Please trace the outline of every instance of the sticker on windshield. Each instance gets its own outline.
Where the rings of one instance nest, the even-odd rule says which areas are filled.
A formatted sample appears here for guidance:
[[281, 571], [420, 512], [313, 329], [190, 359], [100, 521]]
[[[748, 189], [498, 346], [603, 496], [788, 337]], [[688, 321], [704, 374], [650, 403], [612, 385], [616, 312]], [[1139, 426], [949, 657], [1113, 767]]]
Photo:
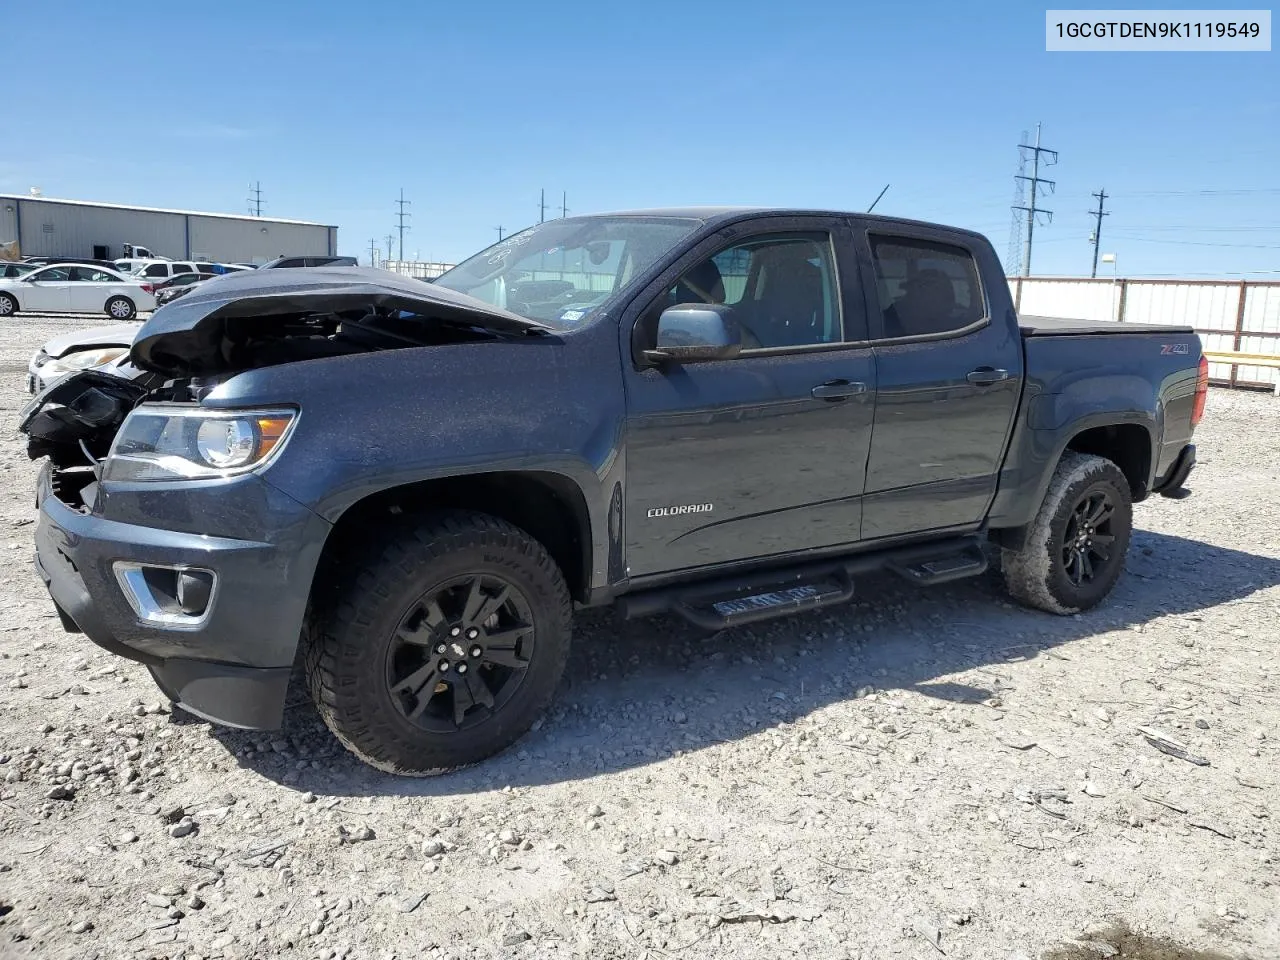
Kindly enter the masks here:
[[581, 310], [574, 310], [570, 309], [562, 312], [558, 319], [563, 322], [575, 323], [583, 319], [586, 315], [587, 311]]

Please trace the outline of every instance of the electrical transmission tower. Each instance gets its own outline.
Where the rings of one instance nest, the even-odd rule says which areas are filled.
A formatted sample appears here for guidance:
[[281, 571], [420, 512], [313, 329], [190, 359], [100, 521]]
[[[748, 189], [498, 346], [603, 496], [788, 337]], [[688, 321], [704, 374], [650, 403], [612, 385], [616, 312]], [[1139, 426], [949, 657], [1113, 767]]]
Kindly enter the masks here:
[[501, 242], [504, 238], [504, 228], [502, 225], [498, 225], [495, 229], [497, 230], [498, 236], [498, 241]]
[[1102, 218], [1110, 213], [1104, 210], [1104, 202], [1108, 195], [1105, 192], [1105, 187], [1099, 191], [1090, 195], [1098, 199], [1098, 208], [1087, 212], [1096, 217], [1096, 226], [1090, 241], [1094, 245], [1091, 277], [1096, 277], [1099, 254], [1101, 233]]
[[247, 200], [249, 213], [257, 217], [261, 217], [262, 207], [262, 193], [259, 181], [249, 185], [249, 190], [252, 195]]
[[[1043, 154], [1046, 167], [1059, 161], [1057, 152], [1041, 146], [1041, 126], [1038, 122], [1035, 145], [1029, 145], [1024, 142], [1019, 144], [1020, 171], [1015, 180], [1029, 184], [1029, 203], [1019, 202], [1012, 207], [1015, 212], [1025, 212], [1026, 233], [1023, 239], [1020, 275], [1030, 276], [1034, 230], [1037, 214], [1045, 214], [1051, 224], [1053, 214], [1052, 210], [1036, 207], [1040, 184], [1045, 184], [1049, 193], [1054, 191], [1057, 182], [1039, 177]], [[1032, 171], [1030, 177], [1025, 174], [1025, 161], [1029, 151]]]
[[545, 199], [545, 188], [542, 188], [540, 195], [540, 201], [539, 206], [540, 214], [539, 223], [545, 222], [545, 215], [547, 207]]
[[[386, 235], [385, 237], [387, 254], [387, 259], [391, 258], [392, 245], [395, 238], [393, 235]], [[403, 253], [401, 257], [403, 260]]]
[[370, 239], [370, 267], [378, 267], [378, 248], [376, 239]]
[[567, 192], [562, 192], [561, 218], [566, 217], [568, 212], [567, 203]]
[[[405, 201], [403, 188], [400, 189], [400, 197], [397, 202], [398, 208], [397, 217], [398, 221], [399, 243], [399, 260], [404, 261], [404, 235], [406, 228], [405, 219], [412, 215], [405, 212], [406, 205], [411, 205], [411, 201]], [[389, 260], [391, 255], [390, 242], [388, 242], [388, 246], [387, 255]]]

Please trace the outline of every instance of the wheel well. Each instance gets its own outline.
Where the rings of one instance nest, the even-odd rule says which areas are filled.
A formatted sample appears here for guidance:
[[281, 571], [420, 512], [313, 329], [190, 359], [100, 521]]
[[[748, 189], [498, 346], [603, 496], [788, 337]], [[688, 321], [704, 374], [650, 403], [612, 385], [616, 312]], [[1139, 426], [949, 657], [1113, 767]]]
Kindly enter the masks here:
[[470, 509], [503, 519], [523, 529], [542, 544], [560, 568], [573, 598], [584, 601], [589, 587], [591, 560], [590, 520], [583, 495], [571, 481], [557, 474], [530, 471], [491, 473], [424, 481], [387, 489], [360, 500], [341, 515], [327, 539], [321, 559], [321, 570], [338, 559], [347, 544], [366, 536], [373, 527], [384, 529], [399, 516], [419, 514], [438, 508]]
[[1088, 429], [1074, 436], [1066, 447], [1070, 450], [1103, 457], [1112, 461], [1121, 469], [1129, 483], [1132, 494], [1135, 501], [1143, 499], [1147, 495], [1152, 455], [1150, 434], [1144, 426], [1137, 424], [1117, 424]]

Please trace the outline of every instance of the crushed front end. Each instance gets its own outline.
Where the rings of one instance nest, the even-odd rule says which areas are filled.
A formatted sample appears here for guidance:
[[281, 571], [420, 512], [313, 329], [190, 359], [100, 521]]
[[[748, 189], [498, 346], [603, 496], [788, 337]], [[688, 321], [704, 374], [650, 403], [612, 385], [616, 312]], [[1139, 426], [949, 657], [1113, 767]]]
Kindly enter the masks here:
[[[133, 341], [127, 364], [69, 374], [34, 396], [19, 418], [32, 459], [45, 458], [37, 489], [36, 564], [65, 625], [116, 654], [144, 663], [167, 695], [194, 714], [231, 726], [277, 728], [316, 569], [331, 524], [271, 483], [269, 467], [284, 455], [305, 413], [297, 396], [247, 408], [229, 405], [218, 391], [241, 374], [279, 365], [315, 363], [367, 353], [545, 334], [539, 325], [453, 292], [378, 271], [318, 268], [216, 278], [152, 315]], [[323, 389], [324, 370], [317, 370], [315, 389]]]
[[106, 472], [107, 457], [126, 418], [142, 401], [185, 421], [198, 406], [174, 398], [188, 394], [190, 383], [156, 385], [88, 371], [61, 380], [30, 402], [21, 422], [33, 457], [46, 457], [37, 484], [36, 564], [66, 629], [81, 632], [104, 649], [146, 665], [163, 692], [190, 712], [227, 725], [263, 729], [278, 728], [311, 580], [328, 524], [252, 472], [193, 479], [112, 479]]

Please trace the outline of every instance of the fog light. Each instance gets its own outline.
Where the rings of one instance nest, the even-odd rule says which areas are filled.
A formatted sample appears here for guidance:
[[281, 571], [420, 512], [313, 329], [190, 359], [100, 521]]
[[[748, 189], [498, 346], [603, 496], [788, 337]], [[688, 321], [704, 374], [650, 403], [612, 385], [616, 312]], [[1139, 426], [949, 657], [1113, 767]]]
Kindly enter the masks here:
[[209, 571], [191, 570], [183, 570], [178, 573], [176, 593], [178, 604], [183, 613], [192, 616], [198, 616], [204, 613], [208, 606], [213, 586], [213, 576]]
[[217, 590], [217, 575], [211, 570], [172, 565], [144, 564], [131, 561], [115, 561], [114, 568], [117, 580], [127, 600], [142, 623], [173, 630], [194, 630], [202, 627], [211, 613]]

